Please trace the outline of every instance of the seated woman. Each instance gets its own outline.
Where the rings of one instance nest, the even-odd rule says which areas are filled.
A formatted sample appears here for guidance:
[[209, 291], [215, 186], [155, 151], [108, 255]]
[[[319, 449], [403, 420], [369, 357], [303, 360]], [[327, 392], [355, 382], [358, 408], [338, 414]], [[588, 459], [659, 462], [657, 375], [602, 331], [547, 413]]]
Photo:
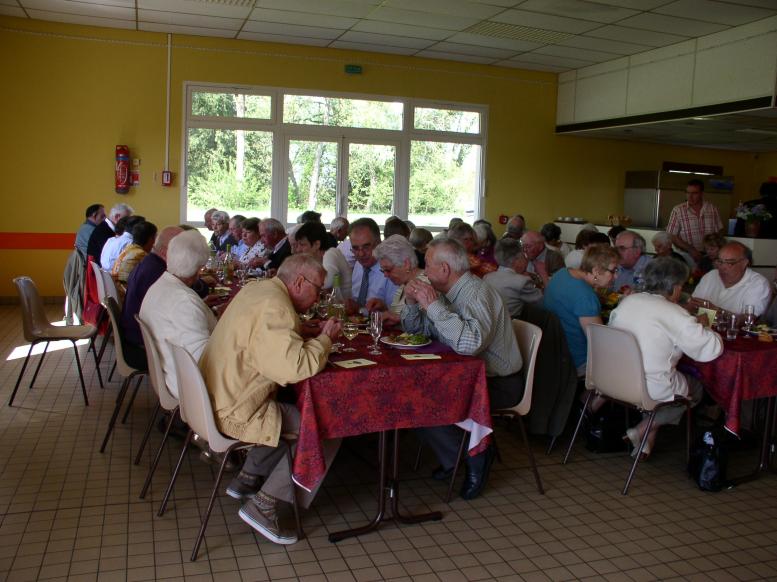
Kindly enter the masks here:
[[710, 271], [716, 268], [715, 261], [721, 248], [727, 243], [727, 239], [719, 233], [711, 233], [704, 236], [703, 243], [705, 250], [703, 255], [697, 266], [701, 272], [701, 274], [705, 274]]
[[336, 246], [332, 246], [334, 242], [327, 232], [322, 223], [308, 222], [301, 225], [293, 234], [294, 242], [292, 246], [294, 254], [307, 253], [312, 255], [321, 262], [326, 272], [326, 276], [323, 289], [331, 289], [334, 284], [335, 277], [339, 277], [339, 287], [344, 300], [350, 299], [351, 295], [352, 271], [344, 255]]
[[116, 260], [111, 273], [116, 280], [122, 283], [126, 284], [130, 274], [133, 270], [151, 250], [156, 240], [157, 228], [152, 222], [142, 221], [135, 224], [132, 228], [132, 243], [125, 247]]
[[391, 304], [383, 313], [383, 323], [399, 324], [400, 320], [400, 315], [405, 303], [404, 289], [406, 284], [413, 279], [418, 279], [426, 283], [430, 283], [423, 271], [418, 266], [415, 252], [413, 247], [408, 240], [400, 235], [394, 235], [387, 238], [374, 249], [373, 253], [380, 263], [380, 268], [386, 278], [390, 279], [392, 283], [399, 286], [394, 294]]
[[[698, 380], [676, 370], [677, 363], [683, 354], [702, 362], [714, 360], [723, 352], [723, 343], [719, 335], [704, 326], [678, 304], [683, 285], [688, 278], [689, 270], [686, 264], [667, 257], [651, 260], [644, 273], [646, 291], [624, 297], [610, 316], [609, 326], [630, 331], [636, 338], [641, 351], [649, 396], [656, 401], [673, 401], [676, 395], [688, 398], [694, 407], [702, 398], [702, 387]], [[686, 407], [680, 405], [662, 408], [657, 411], [642, 454], [646, 456], [651, 453], [659, 426], [667, 424], [678, 424]], [[636, 451], [647, 428], [647, 420], [643, 419], [637, 426], [628, 430], [624, 440], [629, 440], [634, 446]]]
[[673, 250], [673, 244], [670, 235], [663, 231], [659, 231], [651, 239], [654, 249], [656, 258], [663, 257], [667, 257], [686, 262], [683, 256]]
[[473, 223], [473, 229], [475, 233], [477, 246], [476, 256], [482, 260], [498, 267], [498, 263], [495, 256], [495, 247], [497, 240], [495, 233], [493, 231], [491, 223], [485, 220], [481, 219]]
[[266, 249], [260, 240], [259, 233], [260, 218], [248, 218], [242, 222], [242, 239], [246, 246], [245, 251], [237, 259], [240, 264], [243, 268], [255, 268], [261, 265], [262, 260], [266, 253]]
[[558, 270], [550, 280], [545, 290], [543, 301], [544, 307], [555, 314], [559, 319], [566, 338], [579, 377], [584, 375], [587, 361], [587, 342], [585, 328], [592, 323], [601, 324], [601, 303], [595, 289], [606, 289], [614, 278], [619, 256], [614, 248], [602, 245], [592, 245], [585, 252], [579, 269], [569, 268]]
[[476, 254], [477, 248], [477, 241], [474, 229], [468, 224], [462, 221], [454, 223], [452, 218], [447, 235], [457, 241], [466, 249], [470, 264], [470, 272], [478, 277], [482, 278], [486, 274], [497, 270], [496, 264], [485, 261]]
[[586, 249], [593, 244], [601, 244], [610, 245], [610, 238], [604, 233], [597, 231], [594, 226], [594, 230], [586, 229], [581, 229], [576, 238], [575, 243], [575, 249], [571, 251], [565, 258], [565, 265], [569, 268], [579, 268]]

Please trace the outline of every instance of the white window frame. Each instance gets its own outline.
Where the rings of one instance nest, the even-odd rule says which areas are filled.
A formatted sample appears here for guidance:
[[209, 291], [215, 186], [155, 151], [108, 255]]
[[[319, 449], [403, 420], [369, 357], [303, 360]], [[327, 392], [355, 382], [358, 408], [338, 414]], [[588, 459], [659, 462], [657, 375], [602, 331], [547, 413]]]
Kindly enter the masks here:
[[[479, 178], [474, 195], [474, 219], [482, 218], [485, 212], [487, 143], [488, 139], [488, 106], [484, 105], [357, 93], [305, 90], [287, 88], [185, 81], [183, 95], [182, 151], [180, 171], [180, 210], [181, 222], [189, 222], [196, 226], [202, 226], [202, 221], [187, 221], [188, 163], [188, 128], [237, 129], [271, 131], [273, 136], [272, 177], [270, 214], [286, 224], [288, 201], [288, 144], [291, 139], [338, 141], [338, 187], [336, 209], [338, 215], [347, 216], [348, 147], [350, 143], [370, 143], [396, 146], [393, 213], [404, 220], [408, 217], [409, 207], [410, 155], [412, 141], [452, 142], [479, 145], [481, 153]], [[401, 130], [379, 129], [283, 123], [283, 100], [285, 95], [298, 95], [395, 102], [403, 102], [403, 126]], [[272, 101], [270, 119], [263, 119], [191, 115], [191, 96], [194, 91], [225, 93], [229, 92], [269, 96]], [[414, 129], [414, 107], [469, 111], [480, 113], [480, 133], [467, 133]]]

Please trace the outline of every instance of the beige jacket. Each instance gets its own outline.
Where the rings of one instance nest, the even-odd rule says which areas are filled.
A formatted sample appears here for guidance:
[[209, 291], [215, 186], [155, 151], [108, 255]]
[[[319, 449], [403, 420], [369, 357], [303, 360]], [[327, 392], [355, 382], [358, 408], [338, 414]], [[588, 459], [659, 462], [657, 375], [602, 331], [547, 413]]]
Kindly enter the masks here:
[[281, 430], [281, 416], [276, 400], [278, 386], [301, 381], [314, 375], [325, 367], [331, 348], [331, 341], [326, 335], [305, 341], [300, 334], [300, 322], [283, 281], [275, 278], [248, 284], [238, 293], [217, 324], [200, 361], [200, 366], [207, 385], [219, 429], [225, 434], [235, 439], [267, 446], [277, 446]]

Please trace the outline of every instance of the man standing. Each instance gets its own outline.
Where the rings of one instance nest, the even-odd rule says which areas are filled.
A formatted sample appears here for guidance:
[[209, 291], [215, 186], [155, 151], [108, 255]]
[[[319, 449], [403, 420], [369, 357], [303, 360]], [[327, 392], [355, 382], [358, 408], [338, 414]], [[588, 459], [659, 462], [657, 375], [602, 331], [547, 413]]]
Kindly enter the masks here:
[[645, 254], [645, 241], [643, 237], [634, 232], [626, 230], [617, 235], [615, 247], [619, 255], [619, 264], [616, 275], [611, 285], [611, 289], [618, 291], [625, 287], [632, 290], [639, 286], [646, 266], [651, 261], [651, 257]]
[[114, 206], [102, 222], [95, 227], [91, 234], [87, 244], [87, 256], [91, 256], [95, 262], [99, 260], [101, 255], [102, 249], [105, 243], [114, 236], [115, 228], [116, 223], [123, 217], [132, 215], [135, 211], [125, 203], [121, 203]]
[[529, 262], [522, 251], [519, 241], [509, 238], [503, 238], [495, 244], [495, 256], [499, 266], [497, 271], [486, 274], [483, 279], [487, 284], [499, 292], [511, 317], [515, 318], [519, 317], [525, 303], [535, 303], [542, 300], [542, 292], [535, 284], [531, 277], [525, 274]]
[[535, 273], [541, 278], [543, 285], [547, 285], [549, 279], [556, 271], [564, 267], [564, 260], [562, 256], [559, 252], [548, 249], [545, 244], [545, 239], [539, 232], [533, 231], [527, 231], [520, 239], [524, 253], [529, 261], [526, 272]]
[[714, 263], [716, 268], [703, 276], [693, 293], [691, 305], [708, 307], [714, 309], [722, 309], [739, 314], [744, 313], [746, 305], [753, 305], [756, 317], [762, 315], [767, 309], [771, 295], [770, 283], [765, 277], [750, 269], [749, 249], [739, 242], [729, 242], [720, 249], [718, 256]]
[[[406, 305], [401, 312], [402, 329], [410, 333], [422, 333], [450, 346], [456, 353], [477, 356], [484, 360], [492, 409], [506, 408], [517, 404], [523, 394], [524, 381], [520, 372], [523, 364], [508, 312], [498, 292], [470, 273], [469, 262], [466, 251], [459, 243], [446, 237], [440, 237], [431, 242], [427, 251], [425, 272], [432, 285], [417, 279], [411, 280], [405, 287]], [[452, 425], [418, 430], [420, 435], [436, 453], [441, 465], [433, 474], [434, 478], [442, 480], [449, 478], [455, 464], [462, 430]], [[466, 460], [467, 474], [460, 494], [465, 499], [472, 499], [478, 496], [485, 486], [494, 454], [492, 446], [485, 451]]]
[[710, 203], [704, 200], [704, 181], [695, 179], [688, 182], [686, 189], [687, 201], [674, 207], [671, 212], [666, 230], [672, 237], [672, 241], [675, 246], [689, 253], [697, 264], [701, 259], [704, 248], [703, 241], [704, 236], [711, 233], [722, 232], [723, 226], [717, 208]]
[[84, 258], [86, 257], [88, 243], [92, 233], [97, 226], [105, 220], [105, 210], [103, 205], [99, 204], [92, 204], [85, 210], [85, 221], [80, 227], [76, 235], [75, 246], [81, 253]]
[[[301, 324], [297, 313], [307, 311], [317, 300], [325, 279], [325, 271], [315, 258], [304, 253], [288, 257], [279, 268], [277, 277], [249, 284], [239, 292], [218, 323], [199, 362], [210, 394], [219, 431], [233, 438], [260, 445], [250, 450], [243, 468], [226, 490], [229, 495], [244, 501], [239, 513], [241, 519], [271, 541], [282, 544], [296, 543], [298, 537], [279, 523], [278, 514], [282, 502], [292, 502], [295, 491], [290, 482], [290, 470], [280, 434], [298, 432], [300, 416], [295, 405], [277, 402], [276, 395], [280, 386], [304, 380], [323, 370], [331, 350], [332, 340], [340, 331], [340, 323], [334, 319], [326, 321], [318, 338], [304, 340], [300, 334]], [[260, 490], [259, 476], [267, 477]], [[329, 451], [328, 467], [336, 448]]]
[[352, 223], [349, 237], [352, 251], [356, 259], [356, 263], [352, 275], [351, 298], [348, 302], [348, 312], [353, 313], [363, 308], [369, 311], [384, 311], [390, 305], [397, 287], [388, 277], [384, 277], [381, 271], [379, 261], [374, 257], [373, 251], [381, 241], [379, 226], [372, 218], [360, 218]]

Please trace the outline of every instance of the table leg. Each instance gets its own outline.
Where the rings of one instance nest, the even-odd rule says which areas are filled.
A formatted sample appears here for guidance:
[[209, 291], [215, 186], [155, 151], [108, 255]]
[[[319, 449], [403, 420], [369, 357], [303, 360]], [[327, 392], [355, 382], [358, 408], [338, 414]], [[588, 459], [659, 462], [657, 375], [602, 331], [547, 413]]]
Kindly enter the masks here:
[[773, 396], [768, 398], [766, 414], [758, 466], [754, 472], [739, 478], [732, 479], [733, 485], [739, 485], [757, 479], [765, 472], [775, 472], [770, 466], [770, 458], [773, 445], [772, 441], [773, 437], [774, 427], [775, 405], [777, 398]]
[[442, 519], [442, 513], [437, 511], [424, 514], [405, 516], [400, 513], [399, 506], [399, 484], [398, 473], [399, 475], [398, 462], [399, 456], [398, 451], [399, 431], [395, 428], [394, 433], [392, 468], [391, 478], [389, 485], [389, 493], [391, 497], [391, 507], [394, 520], [402, 523], [411, 524], [427, 521], [438, 521]]

